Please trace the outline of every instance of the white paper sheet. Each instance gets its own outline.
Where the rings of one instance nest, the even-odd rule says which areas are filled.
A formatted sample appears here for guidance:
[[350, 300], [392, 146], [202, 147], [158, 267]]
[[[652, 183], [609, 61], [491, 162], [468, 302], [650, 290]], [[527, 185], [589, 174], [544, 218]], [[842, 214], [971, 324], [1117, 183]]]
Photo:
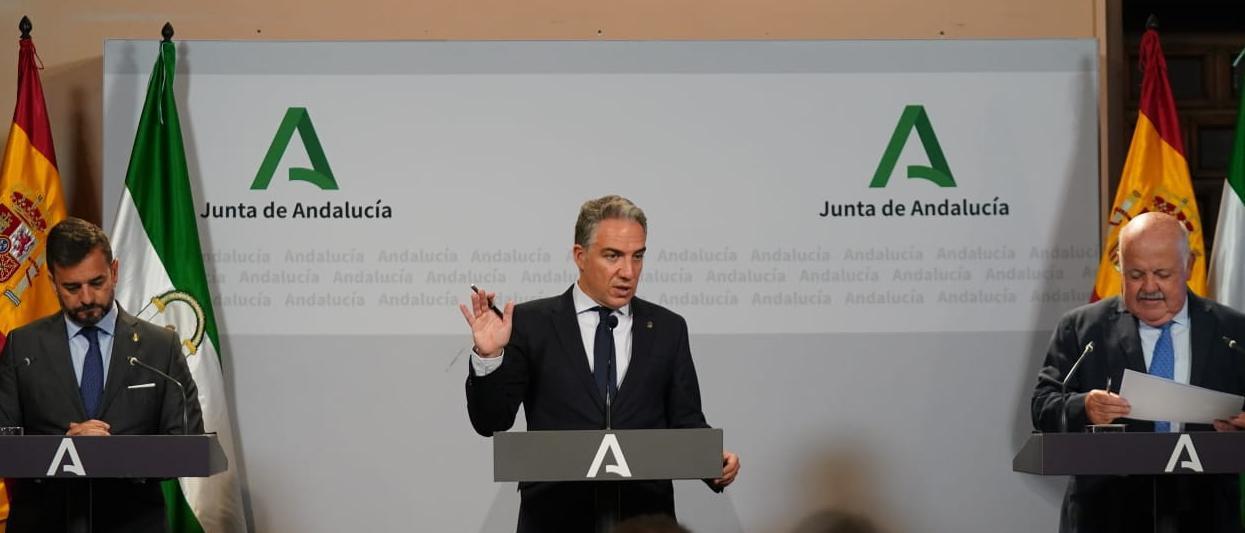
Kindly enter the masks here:
[[1176, 382], [1125, 368], [1119, 394], [1130, 403], [1131, 409], [1128, 418], [1142, 420], [1209, 424], [1215, 419], [1228, 419], [1240, 414], [1245, 397]]

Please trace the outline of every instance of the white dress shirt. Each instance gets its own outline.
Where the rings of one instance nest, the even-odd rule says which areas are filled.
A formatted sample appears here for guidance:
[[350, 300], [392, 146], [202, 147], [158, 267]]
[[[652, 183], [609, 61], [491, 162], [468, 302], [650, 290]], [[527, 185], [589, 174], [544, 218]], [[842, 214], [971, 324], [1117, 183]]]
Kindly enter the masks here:
[[[97, 338], [102, 358], [102, 369], [106, 386], [109, 371], [119, 305], [114, 302], [111, 308], [94, 326], [98, 329]], [[78, 324], [66, 316], [65, 322], [70, 351], [71, 361], [77, 382], [80, 387], [86, 358], [89, 347], [89, 340], [79, 332], [85, 327]]]
[[[588, 296], [576, 283], [571, 290], [580, 332], [590, 371], [595, 371], [594, 347], [596, 329], [601, 317], [592, 308], [600, 305]], [[613, 312], [613, 316], [618, 317], [618, 324], [613, 330], [615, 345], [615, 363], [617, 367], [617, 387], [621, 388], [631, 357], [633, 314], [632, 316], [629, 304]], [[501, 364], [504, 354], [494, 358], [481, 358], [473, 349], [470, 358], [473, 369], [476, 376], [484, 376], [496, 370]]]
[[[1187, 297], [1184, 306], [1172, 319], [1171, 333], [1174, 351], [1174, 358], [1173, 381], [1184, 384], [1189, 384], [1191, 369], [1191, 347], [1190, 324], [1188, 312], [1188, 302]], [[1162, 328], [1148, 325], [1142, 321], [1138, 320], [1138, 327], [1146, 368], [1149, 369], [1153, 358], [1154, 349], [1161, 334]], [[1171, 425], [1171, 432], [1181, 432], [1182, 424], [1173, 421]]]

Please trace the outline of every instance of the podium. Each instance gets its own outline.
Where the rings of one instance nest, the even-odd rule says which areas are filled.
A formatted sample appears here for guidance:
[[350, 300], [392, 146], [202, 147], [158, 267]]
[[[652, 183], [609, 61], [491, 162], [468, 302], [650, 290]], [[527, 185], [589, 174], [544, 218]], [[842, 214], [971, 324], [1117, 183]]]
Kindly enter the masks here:
[[1039, 475], [1136, 475], [1245, 473], [1245, 432], [1137, 433], [1033, 433], [1013, 460], [1013, 471]]
[[564, 481], [709, 479], [720, 477], [722, 470], [722, 429], [696, 429], [610, 430], [500, 432], [494, 433], [494, 481]]
[[[227, 470], [228, 462], [216, 434], [179, 436], [89, 436], [71, 437], [56, 435], [0, 436], [0, 478], [57, 479], [148, 478], [163, 479], [185, 477], [206, 477]], [[88, 480], [84, 498], [75, 498], [67, 505], [66, 530], [73, 532], [90, 531], [91, 488]]]
[[[499, 432], [494, 434], [494, 481], [548, 482], [701, 479], [715, 479], [722, 475], [723, 434], [721, 429], [700, 428], [692, 429], [613, 430]], [[620, 505], [618, 486], [609, 486], [596, 494], [597, 531], [607, 531], [617, 522]]]
[[227, 460], [216, 435], [172, 435], [146, 436], [69, 437], [56, 435], [0, 436], [0, 477], [9, 478], [157, 478], [206, 477], [227, 470]]
[[1245, 432], [1123, 433], [1055, 433], [1031, 435], [1013, 460], [1013, 471], [1039, 475], [1117, 475], [1141, 476], [1150, 479], [1152, 508], [1148, 511], [1153, 520], [1144, 530], [1167, 532], [1177, 531], [1180, 527], [1171, 512], [1160, 509], [1158, 483], [1162, 476], [1230, 474], [1245, 472]]

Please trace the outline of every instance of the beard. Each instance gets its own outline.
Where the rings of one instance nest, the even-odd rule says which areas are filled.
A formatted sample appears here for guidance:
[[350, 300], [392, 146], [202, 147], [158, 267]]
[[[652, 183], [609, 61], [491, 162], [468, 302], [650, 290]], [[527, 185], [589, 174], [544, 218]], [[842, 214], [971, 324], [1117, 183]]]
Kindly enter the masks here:
[[81, 326], [92, 326], [99, 322], [108, 312], [111, 308], [111, 304], [107, 305], [95, 304], [90, 304], [69, 310], [66, 314], [76, 323]]

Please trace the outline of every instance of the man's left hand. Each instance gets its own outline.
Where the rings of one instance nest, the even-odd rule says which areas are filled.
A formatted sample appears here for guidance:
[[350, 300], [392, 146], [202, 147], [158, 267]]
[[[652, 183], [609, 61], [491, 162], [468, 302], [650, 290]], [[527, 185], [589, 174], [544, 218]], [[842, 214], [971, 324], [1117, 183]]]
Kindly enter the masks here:
[[738, 456], [734, 452], [723, 451], [723, 468], [722, 477], [712, 480], [713, 487], [720, 490], [731, 484], [735, 479], [739, 471], [740, 465]]
[[1232, 418], [1227, 420], [1217, 419], [1213, 421], [1214, 428], [1218, 431], [1224, 432], [1227, 431], [1232, 431], [1245, 430], [1245, 410]]
[[110, 436], [110, 425], [100, 420], [92, 419], [80, 423], [70, 422], [66, 436]]

